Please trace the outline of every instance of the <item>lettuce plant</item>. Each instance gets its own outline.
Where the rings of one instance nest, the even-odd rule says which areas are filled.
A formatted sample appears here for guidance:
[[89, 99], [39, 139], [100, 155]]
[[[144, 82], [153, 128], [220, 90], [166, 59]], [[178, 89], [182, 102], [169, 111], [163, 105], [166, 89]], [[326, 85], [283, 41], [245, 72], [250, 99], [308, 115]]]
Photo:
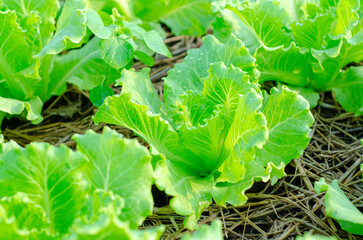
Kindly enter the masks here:
[[[88, 0], [66, 0], [58, 19], [57, 14], [60, 8], [58, 0], [5, 0], [0, 2], [0, 25], [3, 26], [0, 35], [0, 124], [5, 116], [9, 117], [19, 115], [35, 124], [42, 121], [41, 111], [43, 103], [54, 95], [60, 95], [65, 91], [67, 82], [77, 85], [80, 89], [90, 90], [102, 84], [107, 86], [120, 76], [118, 69], [128, 67], [135, 57], [144, 62], [151, 67], [154, 63], [151, 56], [155, 52], [171, 57], [170, 53], [162, 41], [163, 32], [157, 24], [144, 24], [140, 21], [128, 22], [116, 11], [110, 15], [102, 12], [98, 13], [92, 10]], [[66, 50], [68, 54], [56, 55]], [[91, 40], [92, 32], [96, 35]]]
[[75, 135], [74, 139], [77, 143], [78, 151], [72, 151], [63, 145], [58, 148], [46, 143], [32, 143], [23, 149], [12, 142], [0, 144], [0, 226], [2, 230], [0, 234], [0, 239], [100, 239], [106, 236], [112, 239], [159, 239], [163, 231], [163, 227], [143, 231], [137, 230], [146, 217], [152, 213], [153, 203], [151, 188], [154, 181], [154, 176], [149, 151], [135, 140], [128, 140], [106, 127], [101, 135], [89, 130], [85, 135]]
[[[261, 74], [260, 82], [271, 80], [281, 82], [301, 89], [306, 88], [300, 93], [311, 95], [314, 91], [333, 91], [339, 103], [348, 111], [354, 112], [356, 116], [363, 114], [363, 106], [362, 101], [355, 101], [363, 96], [362, 67], [343, 69], [350, 63], [358, 63], [363, 60], [362, 9], [359, 0], [319, 1], [306, 0], [292, 2], [286, 1], [220, 1], [219, 8], [226, 8], [221, 11], [221, 16], [214, 24], [214, 32], [219, 39], [224, 40], [231, 32], [244, 42], [250, 51], [256, 58], [256, 63]], [[316, 100], [311, 102], [312, 108], [317, 104]]]
[[252, 186], [254, 181], [271, 179], [273, 184], [284, 175], [283, 167], [293, 159], [299, 157], [309, 142], [308, 132], [313, 121], [308, 102], [296, 93], [285, 88], [271, 90], [270, 94], [261, 92], [257, 82], [258, 74], [255, 68], [255, 60], [241, 42], [232, 36], [226, 44], [219, 43], [213, 36], [206, 36], [203, 41], [203, 45], [200, 49], [190, 50], [182, 63], [176, 64], [165, 79], [164, 102], [160, 100], [150, 82], [148, 69], [144, 69], [139, 72], [132, 70], [123, 70], [122, 77], [116, 83], [122, 85], [122, 95], [108, 97], [94, 118], [96, 123], [103, 122], [120, 125], [131, 129], [151, 145], [153, 153], [158, 156], [154, 162], [156, 174], [156, 183], [159, 188], [174, 197], [169, 204], [178, 214], [187, 216], [185, 223], [186, 227], [192, 229], [197, 228], [197, 221], [204, 209], [209, 206], [213, 199], [217, 204], [224, 205], [228, 203], [235, 205], [243, 205], [248, 198], [243, 193]]

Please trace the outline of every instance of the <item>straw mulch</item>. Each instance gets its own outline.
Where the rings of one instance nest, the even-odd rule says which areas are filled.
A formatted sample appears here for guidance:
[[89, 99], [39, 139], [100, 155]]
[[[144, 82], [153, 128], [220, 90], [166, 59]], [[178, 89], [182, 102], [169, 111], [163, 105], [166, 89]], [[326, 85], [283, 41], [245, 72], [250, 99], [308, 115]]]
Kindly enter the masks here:
[[[363, 160], [363, 148], [359, 140], [363, 138], [363, 117], [356, 118], [351, 114], [345, 112], [337, 103], [331, 93], [323, 93], [321, 97], [321, 103], [312, 112], [316, 120], [312, 128], [312, 138], [309, 145], [300, 159], [295, 159], [286, 168], [287, 176], [273, 186], [268, 183], [256, 183], [248, 193], [249, 200], [244, 206], [236, 207], [232, 206], [222, 207], [213, 204], [205, 210], [200, 220], [200, 224], [208, 223], [215, 219], [220, 219], [223, 223], [223, 230], [225, 239], [294, 239], [296, 235], [300, 235], [307, 231], [318, 234], [334, 236], [339, 239], [363, 239], [361, 236], [355, 236], [341, 230], [337, 223], [326, 216], [323, 201], [323, 194], [315, 194], [314, 189], [314, 182], [324, 177], [328, 183], [334, 179], [338, 179], [343, 190], [356, 206], [363, 208], [363, 190], [362, 173], [359, 167]], [[81, 91], [70, 85], [66, 93], [58, 97], [54, 97], [45, 105], [43, 113], [45, 120], [40, 124], [35, 126], [29, 123], [14, 119], [3, 123], [3, 133], [6, 140], [13, 140], [23, 146], [34, 141], [48, 142], [55, 145], [65, 144], [71, 148], [75, 148], [75, 143], [71, 138], [74, 133], [84, 134], [86, 130], [91, 129], [100, 132], [105, 124], [95, 125], [91, 118], [97, 110], [89, 101], [87, 92]], [[188, 49], [200, 47], [202, 43], [200, 38], [184, 37], [171, 37], [165, 39], [174, 57], [170, 60], [156, 55], [155, 64], [151, 71], [151, 78], [158, 93], [162, 95], [163, 83], [161, 79], [174, 64], [183, 60]], [[185, 232], [182, 223], [183, 217], [175, 214], [167, 204], [169, 199], [166, 195], [154, 188], [155, 203], [154, 214], [147, 219], [141, 229], [163, 224], [167, 226], [163, 239], [179, 239]], [[110, 126], [128, 138], [136, 138], [131, 131], [117, 126]], [[134, 66], [138, 70], [144, 66], [137, 62]], [[119, 93], [121, 88], [114, 88], [115, 93]], [[144, 145], [148, 144], [139, 139]]]

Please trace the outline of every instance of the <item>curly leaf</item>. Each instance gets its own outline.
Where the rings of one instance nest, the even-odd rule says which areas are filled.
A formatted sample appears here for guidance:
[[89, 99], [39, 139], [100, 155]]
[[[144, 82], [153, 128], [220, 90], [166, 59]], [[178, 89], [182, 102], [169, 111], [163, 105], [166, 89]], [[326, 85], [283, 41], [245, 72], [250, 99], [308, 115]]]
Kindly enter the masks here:
[[42, 207], [34, 202], [24, 193], [19, 192], [13, 196], [9, 197], [5, 197], [0, 200], [0, 206], [3, 207], [7, 214], [7, 218], [15, 218], [17, 228], [23, 230], [30, 230], [34, 229], [41, 230], [47, 225], [47, 221], [45, 212]]
[[351, 67], [346, 71], [341, 73], [338, 77], [336, 81], [335, 85], [332, 90], [337, 100], [343, 107], [347, 111], [354, 112], [355, 116], [359, 116], [363, 114], [363, 103], [361, 100], [363, 97], [363, 65], [358, 67]]
[[168, 73], [168, 75], [165, 79], [165, 102], [173, 103], [174, 100], [179, 96], [187, 93], [187, 91], [197, 92], [201, 92], [204, 84], [202, 79], [208, 76], [208, 72], [211, 63], [214, 63], [222, 61], [228, 67], [231, 65], [238, 67], [247, 72], [253, 75], [255, 59], [250, 55], [248, 51], [244, 46], [242, 42], [232, 35], [226, 44], [221, 43], [214, 37], [210, 35], [203, 38], [203, 44], [201, 48], [197, 49], [189, 50], [188, 54], [182, 63], [176, 64]]
[[164, 231], [164, 226], [160, 226], [155, 228], [144, 230], [132, 230], [127, 222], [122, 221], [118, 218], [116, 210], [112, 205], [109, 205], [99, 211], [97, 215], [93, 217], [89, 220], [85, 219], [79, 219], [74, 225], [71, 234], [63, 239], [68, 240], [85, 240], [112, 239], [135, 240], [158, 240], [161, 236]]
[[125, 205], [121, 212], [120, 217], [121, 220], [130, 222], [131, 228], [137, 228], [144, 220], [148, 216], [152, 213], [153, 201], [151, 190], [154, 178], [151, 163], [151, 158], [148, 152], [145, 148], [140, 146], [136, 140], [129, 140], [123, 139], [121, 135], [110, 129], [105, 127], [102, 134], [97, 134], [92, 131], [87, 131], [85, 135], [76, 135], [72, 138], [76, 141], [78, 150], [86, 156], [90, 160], [89, 164], [84, 167], [84, 171], [94, 188], [101, 189], [105, 191], [110, 191], [122, 197], [125, 201]]
[[231, 10], [240, 18], [244, 25], [246, 25], [242, 27], [247, 30], [243, 36], [242, 41], [247, 40], [247, 42], [251, 35], [253, 39], [257, 39], [259, 42], [268, 47], [289, 46], [292, 39], [290, 35], [286, 32], [284, 28], [289, 21], [288, 15], [282, 7], [278, 6], [278, 4], [271, 1], [262, 1], [255, 3], [251, 6], [246, 7], [242, 10], [235, 8], [231, 7], [227, 8]]
[[20, 1], [8, 0], [3, 0], [2, 3], [6, 9], [15, 10], [18, 17], [18, 21], [22, 29], [26, 30], [25, 34], [27, 39], [33, 46], [38, 52], [42, 47], [46, 45], [52, 36], [55, 28], [55, 20], [58, 11], [60, 7], [58, 0], [24, 0]]
[[241, 39], [251, 53], [254, 53], [260, 45], [256, 35], [250, 33], [249, 29], [238, 16], [236, 13], [228, 9], [224, 9], [221, 14], [221, 17], [217, 17], [216, 21], [213, 24], [213, 34], [219, 41], [226, 42], [232, 33], [239, 39]]
[[157, 114], [161, 114], [164, 119], [166, 115], [164, 107], [164, 103], [160, 100], [157, 94], [154, 89], [149, 77], [150, 69], [144, 68], [139, 72], [135, 72], [135, 69], [127, 70], [123, 69], [120, 79], [116, 80], [116, 85], [122, 85], [122, 92], [131, 94], [132, 101], [138, 104], [148, 106], [151, 112]]
[[290, 89], [291, 90], [295, 91], [309, 102], [310, 108], [311, 109], [315, 108], [318, 104], [320, 97], [319, 93], [314, 91], [315, 90], [310, 87], [310, 88], [303, 87], [289, 86], [279, 83], [277, 84], [278, 88], [286, 87]]
[[309, 110], [309, 103], [303, 98], [295, 92], [283, 87], [281, 90], [273, 89], [272, 90], [267, 102], [262, 111], [266, 118], [269, 134], [268, 140], [263, 146], [263, 147], [256, 150], [256, 161], [265, 165], [272, 162], [277, 166], [283, 163], [286, 165], [292, 160], [300, 157], [311, 139], [307, 136], [310, 132], [310, 127], [315, 120]]
[[270, 48], [263, 46], [257, 49], [256, 56], [257, 61], [258, 69], [261, 73], [261, 76], [259, 80], [261, 82], [272, 80], [299, 86], [306, 86], [309, 82], [309, 77], [311, 72], [310, 59], [311, 59], [310, 55], [301, 51], [301, 48], [297, 47], [295, 43], [292, 43], [288, 48], [278, 47], [274, 48]]
[[38, 72], [39, 65], [34, 62], [32, 58], [32, 50], [25, 40], [25, 35], [16, 21], [16, 16], [15, 12], [9, 11], [4, 12], [0, 12], [0, 23], [1, 27], [0, 36], [0, 79], [5, 79], [5, 85], [10, 94], [20, 100], [25, 100], [28, 89], [22, 89], [31, 87], [24, 84], [18, 84], [26, 77], [31, 77], [35, 78], [39, 77]]
[[[360, 0], [340, 0], [337, 5], [336, 8], [336, 21], [331, 31], [332, 36], [337, 36], [341, 34], [347, 34], [353, 27], [353, 26], [357, 24], [359, 20], [359, 16], [357, 12], [360, 6], [359, 1]], [[348, 35], [350, 35], [349, 32]]]
[[239, 99], [238, 105], [236, 109], [236, 113], [232, 121], [224, 142], [220, 158], [224, 160], [220, 168], [222, 174], [217, 180], [221, 182], [223, 181], [234, 182], [239, 181], [245, 173], [245, 169], [244, 164], [254, 159], [256, 149], [261, 147], [265, 143], [268, 136], [268, 130], [266, 126], [266, 118], [259, 112], [262, 105], [262, 97], [254, 91], [252, 91], [241, 96]]
[[358, 34], [352, 38], [347, 41], [344, 37], [339, 41], [339, 45], [322, 51], [317, 51], [313, 50], [312, 53], [318, 64], [313, 65], [314, 70], [311, 79], [313, 79], [310, 84], [315, 90], [322, 91], [329, 91], [333, 88], [336, 83], [335, 81], [340, 72], [340, 70], [348, 64], [353, 62], [358, 63], [363, 60], [363, 37]]
[[327, 43], [326, 40], [328, 34], [331, 29], [331, 25], [334, 19], [330, 14], [322, 14], [313, 19], [305, 19], [300, 23], [295, 22], [290, 25], [291, 29], [294, 39], [298, 46], [310, 49], [311, 48], [318, 50], [322, 50]]
[[41, 206], [44, 211], [49, 222], [50, 233], [54, 234], [55, 232], [65, 233], [77, 215], [82, 203], [83, 189], [79, 173], [79, 167], [85, 161], [81, 154], [73, 152], [69, 149], [62, 145], [60, 149], [45, 143], [32, 143], [24, 149], [13, 149], [0, 156], [0, 196], [11, 196], [18, 192], [22, 192], [28, 195], [33, 202]]
[[2, 230], [0, 233], [0, 238], [3, 239], [20, 240], [29, 239], [30, 233], [26, 230], [22, 230], [18, 229], [16, 221], [14, 217], [10, 217], [10, 218], [6, 215], [8, 215], [5, 209], [0, 205], [0, 227]]
[[278, 166], [270, 162], [266, 166], [255, 160], [247, 162], [244, 166], [245, 170], [245, 174], [242, 180], [234, 183], [222, 182], [218, 183], [212, 190], [214, 200], [218, 205], [225, 206], [227, 202], [233, 205], [238, 206], [245, 204], [248, 198], [245, 194], [246, 190], [250, 189], [256, 181], [261, 181], [266, 182], [271, 179], [272, 184], [276, 184], [277, 180], [285, 176], [284, 169], [285, 165], [282, 163]]
[[165, 155], [165, 156], [178, 159], [177, 154], [180, 150], [179, 143], [180, 139], [176, 132], [171, 128], [170, 124], [157, 115], [151, 112], [147, 106], [135, 104], [131, 100], [130, 94], [126, 93], [119, 96], [108, 97], [103, 105], [96, 114], [94, 118], [95, 123], [105, 122], [118, 125], [129, 128], [153, 145], [157, 150]]

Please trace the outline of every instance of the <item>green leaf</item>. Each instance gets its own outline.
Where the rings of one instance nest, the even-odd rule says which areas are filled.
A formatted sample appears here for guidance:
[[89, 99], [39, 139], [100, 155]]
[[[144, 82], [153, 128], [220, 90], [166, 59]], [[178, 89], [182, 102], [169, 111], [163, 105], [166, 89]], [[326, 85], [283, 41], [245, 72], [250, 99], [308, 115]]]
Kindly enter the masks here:
[[[203, 95], [195, 95], [192, 97], [188, 94], [183, 99], [189, 100], [185, 106], [186, 110], [189, 110], [190, 120], [179, 129], [184, 146], [198, 158], [200, 168], [209, 174], [217, 168], [223, 163], [219, 181], [236, 181], [243, 176], [243, 161], [253, 158], [253, 147], [257, 145], [262, 146], [267, 137], [266, 122], [261, 114], [256, 114], [262, 104], [262, 98], [252, 89], [258, 89], [256, 85], [249, 82], [249, 77], [241, 70], [232, 66], [228, 68], [222, 63], [213, 63], [209, 71], [209, 76], [203, 80], [204, 84]], [[234, 148], [238, 141], [242, 141], [244, 145], [244, 151], [239, 153], [237, 158], [230, 156]], [[220, 107], [215, 108], [216, 104]]]
[[110, 96], [114, 95], [114, 91], [109, 87], [103, 84], [98, 86], [97, 86], [90, 91], [89, 96], [91, 103], [97, 107], [101, 107], [107, 97]]
[[136, 139], [132, 140], [123, 139], [121, 135], [106, 127], [101, 135], [91, 131], [87, 131], [85, 135], [76, 135], [72, 138], [77, 142], [77, 147], [80, 152], [87, 156], [90, 162], [84, 167], [84, 171], [94, 188], [101, 189], [105, 191], [110, 191], [122, 197], [125, 201], [125, 206], [119, 216], [121, 220], [126, 221], [130, 223], [131, 228], [136, 229], [144, 220], [148, 216], [152, 214], [153, 200], [151, 192], [151, 187], [154, 179], [150, 156], [147, 150], [138, 143]]
[[26, 30], [25, 33], [29, 42], [33, 43], [33, 48], [38, 51], [47, 44], [53, 33], [55, 28], [55, 19], [58, 11], [60, 7], [58, 0], [25, 0], [21, 1], [7, 0], [3, 0], [2, 3], [6, 9], [15, 10], [18, 17], [18, 21], [22, 29]]
[[[185, 150], [183, 158], [186, 159], [190, 158], [192, 166], [193, 170], [202, 177], [203, 177], [212, 173], [217, 169], [220, 164], [220, 160], [219, 156], [221, 149], [220, 145], [225, 134], [223, 130], [225, 127], [225, 120], [224, 118], [225, 112], [219, 111], [214, 114], [216, 115], [205, 120], [205, 125], [199, 125], [196, 127], [193, 126], [189, 127], [186, 125], [182, 125], [178, 130], [181, 139], [182, 145]], [[199, 159], [198, 164], [196, 164], [196, 159]], [[201, 103], [204, 100], [199, 99]]]
[[261, 76], [259, 80], [261, 82], [272, 80], [275, 81], [279, 81], [293, 85], [300, 86], [304, 86], [308, 85], [309, 81], [309, 77], [311, 72], [310, 60], [311, 58], [309, 54], [302, 52], [300, 48], [295, 45], [297, 44], [293, 43], [287, 48], [279, 47], [274, 48], [270, 48], [263, 46], [257, 49], [256, 56], [257, 61], [258, 69], [261, 73]]
[[337, 100], [343, 107], [346, 111], [353, 112], [355, 116], [359, 116], [363, 114], [363, 103], [361, 100], [363, 97], [363, 65], [358, 67], [351, 67], [347, 70], [339, 75], [335, 81], [335, 85], [332, 90]]
[[317, 17], [313, 19], [304, 19], [303, 23], [298, 23], [294, 22], [294, 23], [290, 25], [291, 29], [294, 39], [298, 46], [310, 49], [311, 48], [318, 50], [322, 50], [327, 44], [326, 39], [328, 34], [331, 30], [331, 26], [334, 19], [330, 14], [320, 14], [322, 15], [317, 15]]
[[50, 145], [45, 143], [32, 143], [24, 149], [14, 149], [7, 152], [0, 156], [0, 196], [11, 196], [19, 192], [25, 193], [35, 203], [41, 206], [49, 223], [49, 231], [51, 234], [58, 233], [66, 233], [68, 229], [77, 215], [82, 203], [83, 190], [81, 177], [79, 174], [79, 167], [85, 161], [81, 154], [73, 152], [63, 145], [59, 148]]
[[[302, 6], [302, 9], [304, 13], [304, 17], [309, 19], [313, 19], [318, 16], [318, 15], [323, 13], [325, 9], [324, 9], [317, 5], [318, 3], [313, 0], [312, 1], [305, 3], [306, 4]], [[320, 1], [321, 4], [323, 4], [323, 1]]]
[[120, 212], [124, 207], [125, 202], [122, 197], [116, 195], [109, 191], [105, 191], [100, 189], [96, 189], [88, 200], [86, 209], [88, 212], [80, 216], [75, 222], [69, 235], [63, 239], [75, 240], [73, 239], [104, 239], [105, 237], [113, 239], [127, 239], [136, 240], [143, 239], [147, 240], [156, 239], [160, 239], [161, 236], [164, 230], [164, 226], [160, 226], [155, 228], [144, 230], [131, 230], [128, 221], [121, 221], [118, 216], [119, 216]]
[[[260, 82], [269, 81], [278, 81], [295, 87], [312, 89], [316, 91], [329, 91], [338, 84], [341, 70], [351, 63], [360, 63], [363, 59], [362, 49], [363, 40], [362, 21], [358, 18], [362, 16], [359, 0], [319, 1], [311, 0], [281, 1], [244, 1], [240, 5], [234, 1], [217, 1], [217, 10], [221, 12], [221, 16], [214, 24], [215, 34], [225, 42], [228, 34], [235, 33], [237, 37], [245, 42], [251, 53], [255, 53], [256, 46], [260, 46], [256, 51], [256, 65], [261, 74]], [[316, 106], [318, 95], [308, 90], [303, 91], [299, 91], [311, 99], [311, 106]], [[226, 9], [220, 10], [226, 5]]]
[[54, 61], [54, 66], [50, 76], [52, 80], [48, 91], [53, 95], [59, 95], [64, 92], [67, 82], [74, 84], [81, 90], [90, 90], [95, 87], [101, 85], [105, 78], [107, 79], [105, 84], [108, 85], [112, 83], [120, 75], [116, 70], [105, 63], [101, 56], [99, 47], [100, 39], [95, 37], [88, 43], [80, 49], [72, 50], [68, 54], [55, 56]]
[[139, 72], [135, 72], [135, 69], [128, 70], [124, 69], [121, 75], [122, 77], [116, 81], [116, 85], [122, 85], [122, 93], [130, 93], [132, 101], [137, 104], [142, 105], [148, 106], [151, 112], [157, 114], [161, 114], [164, 119], [166, 115], [164, 104], [159, 98], [151, 82], [149, 77], [150, 69], [144, 68]]
[[133, 59], [134, 49], [132, 45], [126, 40], [120, 37], [114, 35], [108, 39], [102, 39], [100, 43], [100, 53], [105, 62], [109, 65], [117, 69], [123, 68], [127, 66], [132, 60]]
[[[176, 35], [190, 35], [199, 36], [205, 34], [206, 30], [215, 18], [216, 14], [212, 12], [211, 4], [212, 0], [193, 0], [175, 1], [155, 0], [152, 5], [146, 0], [139, 0], [134, 2], [135, 7], [129, 6], [128, 7], [134, 10], [135, 15], [143, 20], [152, 22], [155, 21], [159, 21], [163, 22], [171, 28], [172, 32]], [[127, 7], [123, 7], [124, 12], [127, 12]], [[124, 6], [128, 4], [120, 4]]]
[[313, 73], [311, 77], [312, 80], [310, 84], [315, 90], [320, 91], [330, 91], [334, 87], [336, 83], [336, 79], [340, 73], [340, 70], [348, 64], [353, 62], [358, 63], [363, 60], [363, 38], [359, 35], [355, 35], [354, 37], [348, 40], [344, 38], [340, 40], [340, 42], [338, 46], [321, 51], [317, 51], [313, 50], [312, 53], [317, 62], [313, 67]]
[[164, 190], [166, 194], [174, 197], [170, 202], [170, 206], [174, 209], [177, 214], [187, 216], [184, 220], [185, 227], [189, 229], [195, 229], [198, 227], [197, 222], [203, 210], [211, 204], [212, 200], [210, 191], [213, 185], [213, 180], [211, 177], [201, 178], [194, 175], [185, 174], [183, 171], [168, 160], [163, 161], [158, 161], [155, 172], [157, 177], [156, 182], [157, 185], [160, 190]]
[[38, 124], [43, 120], [43, 116], [42, 118], [41, 114], [43, 103], [39, 98], [39, 97], [29, 99], [26, 103], [25, 101], [24, 106], [27, 111], [26, 118], [26, 119], [31, 121], [34, 124]]
[[201, 48], [197, 49], [189, 50], [187, 56], [182, 63], [176, 64], [173, 69], [168, 71], [168, 75], [165, 79], [165, 102], [172, 104], [175, 99], [180, 95], [186, 94], [188, 91], [197, 92], [201, 92], [203, 88], [203, 78], [207, 77], [210, 64], [222, 61], [227, 67], [233, 65], [240, 68], [244, 71], [253, 75], [255, 67], [255, 60], [244, 46], [242, 42], [232, 35], [226, 44], [220, 43], [216, 38], [210, 35], [203, 38], [203, 44]]
[[221, 240], [223, 239], [222, 226], [222, 222], [219, 220], [215, 220], [211, 222], [210, 226], [209, 226], [205, 224], [202, 225], [199, 230], [192, 234], [188, 233], [184, 235], [181, 239], [182, 240], [197, 240], [204, 239], [217, 240]]
[[12, 151], [14, 149], [21, 149], [21, 148], [17, 143], [12, 140], [8, 141], [10, 142], [4, 143], [4, 137], [1, 133], [0, 135], [0, 155], [1, 155], [9, 151]]
[[256, 149], [262, 147], [268, 138], [268, 130], [266, 126], [266, 118], [259, 112], [262, 105], [262, 97], [254, 91], [247, 93], [240, 97], [236, 110], [236, 113], [232, 121], [224, 142], [221, 155], [221, 159], [226, 159], [220, 168], [221, 174], [218, 179], [219, 182], [227, 181], [230, 182], [237, 182], [244, 176], [245, 172], [244, 164], [254, 159]]
[[113, 192], [96, 189], [88, 200], [88, 210], [92, 212], [85, 215], [81, 215], [72, 227], [69, 236], [62, 238], [71, 240], [78, 239], [104, 239], [105, 237], [115, 239], [129, 239], [134, 240], [143, 239], [147, 240], [156, 239], [160, 239], [161, 236], [164, 230], [164, 226], [160, 226], [155, 228], [144, 230], [134, 230], [130, 229], [129, 222], [121, 221], [118, 217], [120, 211], [123, 207], [124, 202], [121, 197], [112, 193]]
[[[139, 105], [131, 101], [131, 97], [129, 93], [116, 96], [108, 97], [105, 102], [95, 115], [94, 120], [96, 124], [100, 122], [105, 122], [126, 127], [132, 130], [155, 147], [158, 151], [162, 153], [167, 157], [174, 159], [179, 159], [184, 162], [178, 155], [180, 150], [179, 141], [180, 141], [179, 137], [175, 131], [170, 125], [170, 124], [154, 113], [150, 112], [149, 108], [143, 105]], [[189, 164], [186, 161], [185, 164]]]
[[316, 1], [314, 0], [297, 0], [291, 1], [277, 0], [277, 1], [281, 7], [283, 7], [290, 19], [296, 22], [298, 22], [305, 17], [306, 13], [306, 5], [316, 3]]
[[[19, 27], [16, 21], [16, 14], [10, 11], [0, 12], [0, 25], [7, 27], [3, 27], [0, 33], [0, 79], [5, 79], [5, 85], [10, 94], [20, 100], [25, 100], [26, 96], [24, 86], [23, 84], [19, 84], [25, 76], [33, 75], [34, 78], [38, 77], [36, 63], [32, 59], [32, 50], [25, 41], [25, 34]], [[29, 73], [33, 70], [33, 74]]]
[[161, 37], [157, 31], [153, 30], [152, 30], [143, 34], [145, 43], [151, 50], [155, 51], [155, 52], [168, 57], [171, 58], [172, 56], [169, 50], [165, 45]]
[[137, 39], [144, 40], [144, 36], [147, 31], [143, 28], [138, 25], [138, 24], [131, 22], [126, 21], [122, 21], [123, 25], [129, 30]]
[[74, 233], [69, 236], [64, 238], [66, 240], [87, 240], [110, 239], [139, 240], [158, 240], [161, 236], [164, 231], [165, 227], [163, 225], [155, 228], [144, 230], [131, 230], [127, 222], [123, 222], [119, 220], [117, 216], [113, 210], [109, 210], [104, 213], [99, 214], [99, 216], [94, 218], [87, 222], [78, 222], [74, 229]]
[[18, 115], [23, 112], [24, 108], [24, 102], [19, 101], [14, 99], [0, 97], [0, 111], [13, 115]]
[[322, 191], [326, 191], [325, 198], [325, 204], [326, 214], [330, 217], [336, 219], [339, 223], [342, 229], [354, 234], [363, 235], [363, 215], [350, 201], [339, 187], [337, 180], [333, 180], [329, 186], [322, 177], [319, 182], [315, 182], [314, 188], [317, 193], [321, 193]]
[[0, 201], [0, 205], [6, 212], [8, 218], [14, 218], [16, 222], [17, 229], [27, 230], [31, 230], [33, 229], [42, 230], [43, 226], [47, 226], [47, 221], [45, 212], [42, 207], [31, 200], [26, 194], [20, 192], [10, 197], [3, 197]]
[[336, 8], [336, 21], [333, 26], [331, 33], [333, 36], [337, 36], [343, 34], [347, 34], [349, 38], [351, 34], [351, 33], [348, 32], [353, 28], [353, 26], [357, 24], [359, 20], [359, 16], [357, 12], [360, 6], [359, 1], [360, 0], [340, 0], [337, 5]]
[[220, 111], [212, 101], [207, 98], [201, 93], [188, 93], [185, 95], [180, 95], [180, 100], [175, 102], [176, 111], [174, 112], [168, 111], [169, 117], [173, 120], [172, 124], [176, 128], [184, 124], [188, 127], [192, 126], [196, 127], [199, 125], [204, 125], [206, 121], [210, 118], [216, 114], [214, 113]]
[[122, 210], [125, 206], [125, 202], [123, 198], [119, 195], [115, 194], [111, 191], [109, 191], [102, 189], [98, 189], [93, 187], [90, 195], [81, 211], [82, 213], [75, 223], [75, 226], [77, 226], [77, 221], [88, 221], [93, 218], [97, 217], [103, 212], [109, 210], [113, 210], [118, 216]]
[[35, 57], [40, 59], [48, 54], [56, 55], [65, 49], [69, 41], [77, 44], [81, 42], [86, 33], [86, 17], [84, 12], [89, 8], [88, 0], [67, 0], [63, 8], [62, 13], [57, 22], [56, 31], [53, 37], [50, 41]]
[[152, 57], [145, 53], [141, 51], [136, 50], [134, 53], [135, 55], [138, 59], [149, 67], [152, 67], [154, 65], [154, 61], [153, 57]]
[[293, 86], [289, 86], [279, 83], [277, 84], [279, 89], [283, 87], [285, 87], [296, 92], [303, 97], [309, 102], [310, 108], [311, 109], [315, 108], [318, 104], [320, 97], [319, 93], [315, 92], [312, 88], [300, 87]]
[[266, 116], [269, 133], [267, 142], [263, 147], [256, 150], [256, 161], [265, 165], [272, 162], [277, 166], [283, 163], [286, 165], [292, 160], [300, 157], [311, 139], [307, 136], [311, 131], [309, 127], [313, 124], [314, 119], [309, 110], [309, 103], [295, 92], [283, 87], [281, 90], [273, 89], [272, 90], [267, 103], [261, 112]]
[[105, 26], [102, 19], [95, 10], [91, 9], [87, 9], [85, 12], [86, 18], [87, 19], [86, 22], [88, 28], [98, 37], [102, 39], [107, 39], [111, 37], [112, 35], [112, 30], [109, 28], [105, 27]]
[[236, 206], [240, 206], [246, 203], [248, 198], [245, 194], [246, 190], [250, 189], [253, 185], [255, 181], [261, 181], [266, 182], [271, 179], [271, 183], [274, 184], [278, 181], [277, 180], [285, 176], [284, 169], [285, 165], [282, 163], [278, 166], [276, 166], [271, 162], [264, 166], [256, 160], [248, 161], [244, 166], [245, 170], [245, 174], [241, 180], [235, 183], [223, 182], [218, 183], [213, 189], [213, 198], [217, 205], [226, 206], [226, 202]]
[[29, 239], [29, 235], [30, 235], [29, 231], [25, 230], [21, 230], [17, 228], [16, 219], [13, 217], [8, 218], [6, 210], [0, 205], [0, 227], [2, 230], [0, 233], [0, 238], [3, 239], [16, 240], [20, 240]]
[[242, 21], [235, 12], [227, 9], [224, 9], [221, 14], [213, 24], [213, 34], [219, 41], [225, 42], [229, 39], [232, 32], [237, 38], [242, 40], [251, 53], [254, 53], [260, 45], [257, 36], [251, 33], [248, 27]]
[[3, 112], [10, 115], [19, 115], [26, 112], [25, 116], [27, 120], [32, 121], [33, 124], [37, 124], [41, 122], [43, 119], [42, 115], [41, 117], [41, 112], [43, 103], [38, 97], [30, 99], [28, 100], [30, 101], [20, 101], [15, 99], [7, 98], [0, 97], [0, 112]]
[[210, 69], [208, 70], [209, 76], [203, 79], [202, 79], [204, 86], [202, 93], [215, 104], [220, 104], [224, 105], [228, 115], [234, 112], [238, 104], [240, 95], [247, 93], [253, 89], [259, 92], [259, 87], [255, 84], [250, 82], [250, 76], [239, 68], [235, 67], [231, 65], [227, 68], [223, 62], [219, 62], [210, 64]]
[[242, 27], [248, 30], [241, 40], [243, 41], [251, 36], [253, 39], [257, 39], [264, 45], [268, 47], [276, 47], [284, 45], [285, 47], [290, 45], [291, 40], [291, 36], [285, 31], [285, 27], [289, 21], [288, 15], [282, 7], [278, 6], [278, 4], [271, 1], [260, 1], [244, 8], [243, 10], [239, 10], [236, 8], [230, 7], [229, 9], [231, 10], [238, 16], [245, 26]]

